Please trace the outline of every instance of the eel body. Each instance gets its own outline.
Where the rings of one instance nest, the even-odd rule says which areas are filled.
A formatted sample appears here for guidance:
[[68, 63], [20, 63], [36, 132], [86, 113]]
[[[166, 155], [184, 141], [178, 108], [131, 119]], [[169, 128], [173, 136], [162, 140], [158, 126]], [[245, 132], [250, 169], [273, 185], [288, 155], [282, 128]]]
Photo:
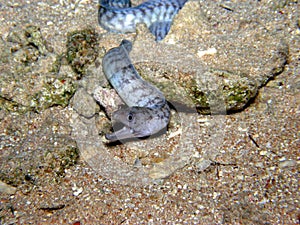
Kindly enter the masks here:
[[124, 139], [145, 137], [153, 135], [163, 129], [168, 125], [170, 117], [170, 110], [167, 102], [162, 92], [151, 84], [142, 79], [132, 64], [128, 54], [131, 51], [132, 45], [131, 41], [123, 40], [119, 46], [108, 51], [104, 57], [102, 62], [104, 74], [110, 83], [127, 106], [126, 108], [121, 108], [113, 113], [112, 118], [115, 121], [123, 124], [123, 128], [111, 134], [106, 134], [106, 139], [113, 141]]
[[178, 11], [183, 7], [187, 0], [153, 0], [147, 1], [135, 7], [131, 7], [131, 3], [130, 0], [100, 0], [100, 7], [98, 13], [98, 20], [100, 25], [105, 29], [109, 31], [122, 33], [135, 32], [137, 23], [144, 23], [155, 37], [157, 42], [161, 40], [168, 34], [173, 20]]

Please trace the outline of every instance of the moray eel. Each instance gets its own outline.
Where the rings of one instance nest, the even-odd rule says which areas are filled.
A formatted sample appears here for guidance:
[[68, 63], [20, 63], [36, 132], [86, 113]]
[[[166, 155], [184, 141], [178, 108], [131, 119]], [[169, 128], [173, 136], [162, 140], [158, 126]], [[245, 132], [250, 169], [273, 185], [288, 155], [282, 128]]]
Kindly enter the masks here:
[[105, 136], [107, 140], [112, 141], [134, 138], [140, 138], [150, 136], [158, 132], [163, 129], [168, 125], [170, 117], [170, 109], [166, 100], [162, 92], [154, 86], [142, 79], [131, 62], [128, 54], [132, 48], [132, 42], [123, 39], [120, 46], [109, 50], [105, 55], [102, 62], [104, 74], [110, 83], [127, 106], [126, 108], [122, 108], [114, 112], [111, 119], [122, 124], [123, 128]]
[[161, 40], [168, 34], [173, 20], [178, 11], [183, 7], [187, 0], [153, 0], [147, 1], [135, 7], [131, 7], [131, 3], [130, 0], [99, 0], [100, 7], [98, 13], [98, 19], [100, 26], [109, 31], [114, 32], [126, 33], [131, 32], [135, 32], [137, 23], [142, 23], [146, 24], [150, 31], [155, 37], [157, 42]]

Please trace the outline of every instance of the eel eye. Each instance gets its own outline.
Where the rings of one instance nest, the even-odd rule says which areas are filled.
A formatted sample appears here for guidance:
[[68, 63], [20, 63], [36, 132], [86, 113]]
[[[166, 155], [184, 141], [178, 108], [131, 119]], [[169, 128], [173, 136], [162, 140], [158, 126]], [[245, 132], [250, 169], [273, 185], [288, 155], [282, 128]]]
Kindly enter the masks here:
[[133, 114], [131, 113], [129, 113], [127, 117], [127, 119], [130, 123], [133, 119]]

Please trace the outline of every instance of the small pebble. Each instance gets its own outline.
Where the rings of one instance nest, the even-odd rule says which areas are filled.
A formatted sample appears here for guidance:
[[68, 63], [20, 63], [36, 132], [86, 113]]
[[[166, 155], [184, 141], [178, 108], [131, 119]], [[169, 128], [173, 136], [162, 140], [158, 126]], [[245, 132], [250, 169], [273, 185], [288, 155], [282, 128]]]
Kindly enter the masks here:
[[297, 165], [297, 161], [293, 160], [283, 160], [285, 161], [280, 161], [278, 165], [279, 167], [280, 168], [293, 167]]
[[15, 194], [15, 193], [17, 189], [18, 188], [16, 188], [5, 183], [1, 181], [0, 182], [0, 193], [11, 194]]
[[198, 57], [200, 57], [200, 58], [206, 55], [213, 55], [217, 53], [217, 52], [216, 48], [209, 48], [209, 49], [202, 51], [199, 50], [197, 53]]
[[83, 189], [82, 187], [77, 187], [76, 184], [73, 188], [72, 186], [73, 194], [74, 196], [78, 196], [82, 193]]

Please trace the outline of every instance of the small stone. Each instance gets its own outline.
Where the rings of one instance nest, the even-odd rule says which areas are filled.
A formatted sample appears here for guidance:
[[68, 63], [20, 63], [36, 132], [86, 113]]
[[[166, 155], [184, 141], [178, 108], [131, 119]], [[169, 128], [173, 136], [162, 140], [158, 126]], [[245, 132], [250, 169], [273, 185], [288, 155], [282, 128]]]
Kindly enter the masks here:
[[200, 51], [200, 49], [197, 53], [197, 56], [200, 58], [207, 55], [213, 55], [217, 53], [217, 52], [216, 48], [208, 48], [210, 49]]
[[269, 155], [268, 151], [262, 150], [262, 152], [261, 150], [259, 154], [262, 156], [266, 156]]
[[16, 188], [5, 183], [1, 181], [0, 182], [0, 193], [11, 194], [15, 194], [15, 193], [17, 189], [18, 188]]
[[140, 159], [138, 158], [136, 158], [133, 166], [136, 168], [141, 168], [142, 167], [142, 163]]
[[202, 159], [196, 164], [197, 172], [201, 172], [205, 170], [210, 166], [212, 162], [210, 160], [204, 159]]
[[76, 185], [72, 187], [73, 193], [74, 196], [78, 196], [82, 193], [83, 189], [82, 187], [77, 187]]
[[202, 210], [206, 208], [206, 207], [200, 204], [198, 204], [197, 207], [198, 210]]
[[264, 168], [264, 166], [263, 162], [258, 162], [254, 165], [259, 168]]
[[117, 93], [114, 89], [102, 88], [104, 87], [98, 86], [94, 91], [94, 98], [100, 105], [104, 107], [107, 114], [110, 115], [115, 111], [117, 110], [119, 106], [124, 104], [123, 102]]
[[76, 112], [81, 115], [87, 118], [90, 118], [95, 114], [97, 106], [95, 101], [94, 101], [93, 97], [88, 94], [83, 88], [80, 88], [75, 94], [72, 100], [72, 101], [71, 105]]
[[293, 167], [297, 165], [297, 161], [293, 160], [283, 160], [285, 161], [281, 161], [278, 163], [278, 167], [281, 168]]

